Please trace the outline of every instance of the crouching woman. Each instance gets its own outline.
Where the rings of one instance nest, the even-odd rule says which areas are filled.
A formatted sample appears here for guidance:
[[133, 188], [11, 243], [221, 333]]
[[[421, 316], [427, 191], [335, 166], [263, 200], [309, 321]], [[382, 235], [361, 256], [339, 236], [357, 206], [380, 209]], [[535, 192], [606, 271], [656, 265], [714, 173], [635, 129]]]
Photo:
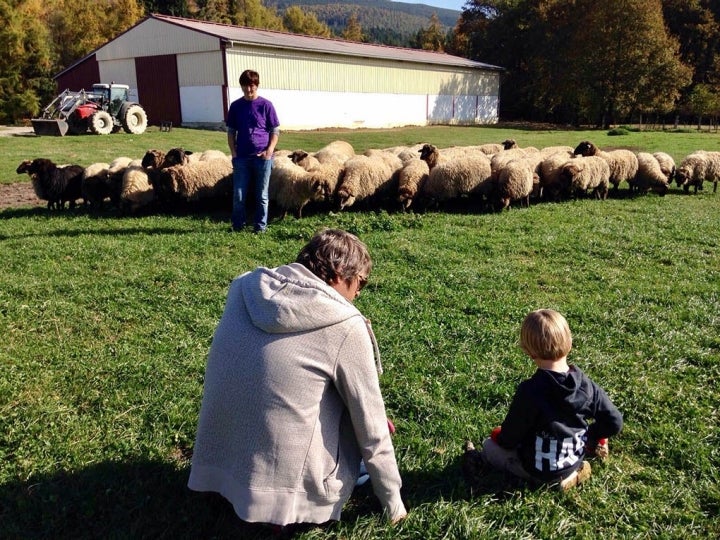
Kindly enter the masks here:
[[300, 252], [295, 263], [271, 269], [262, 267], [237, 277], [230, 286], [225, 310], [214, 335], [206, 368], [203, 397], [188, 486], [194, 491], [217, 492], [227, 499], [242, 520], [283, 526], [298, 523], [322, 523], [340, 518], [342, 507], [353, 491], [362, 459], [371, 477], [373, 488], [389, 520], [396, 523], [407, 515], [400, 494], [401, 483], [379, 384], [380, 358], [370, 324], [353, 304], [367, 280], [373, 263], [366, 246], [354, 234], [331, 229], [317, 233]]

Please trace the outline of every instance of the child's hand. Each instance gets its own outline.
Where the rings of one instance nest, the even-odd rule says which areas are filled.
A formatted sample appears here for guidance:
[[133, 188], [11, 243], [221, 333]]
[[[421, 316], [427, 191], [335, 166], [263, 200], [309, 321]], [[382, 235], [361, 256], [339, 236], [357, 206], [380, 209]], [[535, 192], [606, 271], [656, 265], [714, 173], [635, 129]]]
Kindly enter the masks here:
[[497, 438], [501, 431], [501, 426], [496, 426], [492, 431], [490, 437], [494, 442], [497, 442]]
[[396, 429], [392, 421], [388, 418], [387, 421], [388, 428], [391, 435], [395, 433]]

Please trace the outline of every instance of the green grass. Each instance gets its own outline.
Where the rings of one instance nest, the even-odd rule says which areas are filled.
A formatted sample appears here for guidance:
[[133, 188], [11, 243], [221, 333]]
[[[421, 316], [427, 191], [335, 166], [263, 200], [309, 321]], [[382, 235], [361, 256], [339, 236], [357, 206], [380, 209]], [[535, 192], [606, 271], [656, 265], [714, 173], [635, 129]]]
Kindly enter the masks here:
[[[238, 522], [226, 503], [185, 489], [200, 400], [206, 356], [231, 278], [258, 265], [273, 266], [290, 261], [313, 232], [325, 225], [349, 229], [369, 244], [375, 268], [356, 305], [373, 321], [383, 357], [382, 386], [388, 410], [398, 429], [394, 441], [411, 515], [395, 528], [383, 523], [369, 486], [356, 491], [338, 524], [297, 534], [301, 539], [450, 538], [718, 538], [720, 501], [720, 393], [720, 265], [719, 194], [686, 195], [674, 188], [666, 197], [649, 196], [541, 204], [493, 215], [458, 210], [423, 214], [374, 212], [320, 214], [272, 223], [266, 235], [228, 234], [227, 216], [208, 214], [122, 218], [110, 213], [94, 217], [82, 211], [51, 213], [42, 208], [0, 211], [0, 538], [265, 538], [266, 530]], [[625, 429], [611, 441], [611, 460], [594, 466], [591, 482], [568, 494], [501, 483], [490, 475], [483, 490], [471, 497], [460, 478], [458, 461], [465, 437], [479, 441], [502, 420], [517, 383], [533, 371], [517, 345], [519, 325], [528, 310], [550, 306], [565, 314], [575, 335], [571, 359], [605, 388], [625, 416]], [[224, 134], [175, 129], [169, 134], [148, 134], [137, 147], [124, 146], [131, 137], [120, 135], [110, 154], [105, 145], [115, 137], [0, 139], [3, 172], [20, 157], [20, 142], [28, 156], [56, 154], [58, 161], [90, 163], [100, 154], [123, 155], [148, 147], [222, 148]], [[513, 131], [467, 128], [432, 128], [381, 132], [284, 134], [288, 147], [314, 149], [335, 138], [351, 139], [359, 149], [426, 140], [451, 145], [502, 139]], [[636, 133], [604, 140], [605, 132], [514, 132], [521, 145], [571, 144], [586, 137], [608, 147], [621, 138], [642, 149], [689, 149], [709, 146], [717, 139], [694, 134]], [[57, 147], [67, 144], [77, 152], [72, 160]]]

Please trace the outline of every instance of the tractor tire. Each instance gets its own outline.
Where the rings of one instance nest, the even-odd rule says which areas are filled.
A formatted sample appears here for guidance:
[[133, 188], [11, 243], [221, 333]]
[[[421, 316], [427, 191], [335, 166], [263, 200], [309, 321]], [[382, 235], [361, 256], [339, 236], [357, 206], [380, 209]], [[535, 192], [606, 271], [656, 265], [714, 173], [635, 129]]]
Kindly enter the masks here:
[[90, 121], [90, 128], [92, 133], [100, 135], [107, 135], [111, 133], [113, 129], [113, 121], [111, 115], [105, 111], [98, 111], [91, 116]]
[[147, 115], [143, 108], [139, 105], [131, 105], [127, 110], [125, 116], [122, 120], [122, 125], [125, 132], [135, 134], [141, 134], [147, 129]]

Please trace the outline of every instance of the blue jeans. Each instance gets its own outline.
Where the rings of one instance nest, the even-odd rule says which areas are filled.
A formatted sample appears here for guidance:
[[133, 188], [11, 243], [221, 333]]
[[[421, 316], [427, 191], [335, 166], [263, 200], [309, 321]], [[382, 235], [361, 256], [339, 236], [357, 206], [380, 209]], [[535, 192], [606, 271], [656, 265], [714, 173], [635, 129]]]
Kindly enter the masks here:
[[246, 204], [250, 190], [254, 192], [254, 231], [264, 231], [267, 226], [269, 203], [269, 184], [272, 165], [272, 160], [266, 160], [262, 157], [250, 156], [248, 157], [237, 157], [232, 159], [233, 169], [233, 203], [231, 219], [233, 229], [238, 230], [248, 224], [247, 219]]

